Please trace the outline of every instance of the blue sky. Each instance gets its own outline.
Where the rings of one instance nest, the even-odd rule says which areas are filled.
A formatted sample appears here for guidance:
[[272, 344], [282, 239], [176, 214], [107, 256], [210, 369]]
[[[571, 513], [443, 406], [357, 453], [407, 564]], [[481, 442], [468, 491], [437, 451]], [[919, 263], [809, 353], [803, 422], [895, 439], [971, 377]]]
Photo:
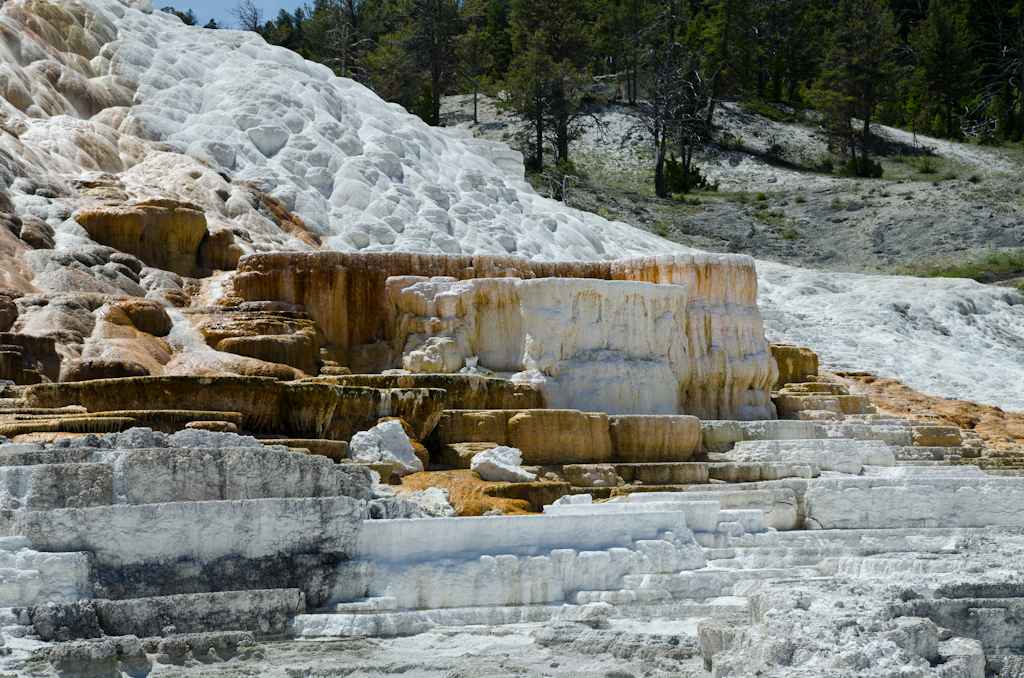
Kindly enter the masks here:
[[[199, 25], [205, 25], [211, 18], [216, 20], [219, 25], [237, 23], [228, 10], [236, 4], [237, 0], [154, 0], [154, 6], [159, 9], [170, 5], [182, 12], [192, 9], [199, 19]], [[257, 6], [264, 10], [264, 20], [273, 19], [282, 7], [290, 12], [303, 4], [302, 0], [255, 0]]]

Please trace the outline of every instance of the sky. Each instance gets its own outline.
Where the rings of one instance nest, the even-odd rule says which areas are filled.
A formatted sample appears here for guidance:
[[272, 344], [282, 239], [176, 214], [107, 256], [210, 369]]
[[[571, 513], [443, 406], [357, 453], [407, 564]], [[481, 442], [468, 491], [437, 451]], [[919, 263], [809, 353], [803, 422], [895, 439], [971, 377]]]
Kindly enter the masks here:
[[[237, 22], [229, 13], [229, 9], [236, 4], [238, 0], [154, 0], [154, 5], [158, 10], [169, 5], [182, 12], [192, 9], [198, 18], [200, 26], [204, 25], [211, 19], [217, 20], [218, 25], [234, 27]], [[255, 0], [255, 4], [264, 11], [264, 21], [275, 18], [281, 8], [291, 11], [304, 4], [303, 0]], [[311, 5], [312, 0], [308, 0]]]

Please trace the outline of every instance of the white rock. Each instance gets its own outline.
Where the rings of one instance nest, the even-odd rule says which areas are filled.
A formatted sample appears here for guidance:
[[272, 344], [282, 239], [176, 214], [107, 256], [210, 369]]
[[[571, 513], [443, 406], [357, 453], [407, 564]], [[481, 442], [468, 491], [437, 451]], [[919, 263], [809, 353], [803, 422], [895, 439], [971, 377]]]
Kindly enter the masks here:
[[349, 443], [346, 455], [354, 460], [366, 462], [385, 461], [393, 464], [395, 472], [402, 476], [424, 470], [422, 463], [416, 456], [411, 443], [400, 422], [394, 420], [379, 423], [367, 431], [356, 433]]
[[378, 437], [369, 431], [362, 431], [354, 434], [349, 443], [346, 452], [346, 456], [356, 461], [367, 462], [376, 462], [381, 460], [380, 442]]
[[565, 495], [554, 501], [552, 505], [560, 506], [565, 505], [587, 505], [592, 504], [593, 500], [592, 496], [589, 494], [578, 494], [576, 495]]
[[424, 512], [433, 517], [453, 517], [457, 514], [449, 501], [449, 492], [447, 489], [431, 487], [420, 491], [414, 492], [406, 497], [421, 507]]
[[536, 475], [528, 472], [521, 468], [522, 460], [522, 452], [515, 448], [504, 446], [498, 446], [479, 453], [474, 456], [471, 463], [471, 469], [487, 481], [520, 482], [532, 482], [536, 480]]
[[[455, 371], [475, 358], [479, 367], [498, 372], [514, 372], [512, 380], [536, 385], [543, 392], [547, 406], [619, 414], [707, 414], [740, 418], [772, 417], [769, 395], [771, 365], [765, 348], [752, 339], [761, 323], [756, 310], [734, 302], [727, 317], [713, 285], [696, 285], [694, 271], [713, 267], [722, 285], [743, 289], [753, 284], [733, 260], [697, 257], [624, 260], [614, 274], [628, 279], [606, 280], [586, 278], [497, 278], [464, 280], [399, 276], [387, 279], [388, 292], [395, 321], [395, 347], [404, 368], [414, 372]], [[723, 371], [719, 357], [708, 346], [707, 323], [739, 336], [724, 343], [730, 352], [729, 362], [745, 365], [743, 370]], [[677, 284], [651, 284], [644, 277], [662, 276]], [[790, 427], [813, 432], [813, 426], [800, 427], [798, 422], [784, 422]], [[692, 322], [694, 337], [688, 334]]]

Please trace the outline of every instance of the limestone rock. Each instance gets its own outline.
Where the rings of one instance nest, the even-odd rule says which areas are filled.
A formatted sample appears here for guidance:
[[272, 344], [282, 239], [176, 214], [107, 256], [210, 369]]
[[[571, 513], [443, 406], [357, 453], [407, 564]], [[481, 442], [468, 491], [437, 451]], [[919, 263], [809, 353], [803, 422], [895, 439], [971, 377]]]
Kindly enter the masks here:
[[396, 374], [378, 375], [359, 374], [334, 377], [329, 381], [340, 386], [349, 386], [379, 388], [437, 388], [446, 390], [444, 410], [540, 409], [544, 407], [543, 397], [538, 389], [532, 385], [513, 382], [509, 380], [482, 376], [475, 374]]
[[537, 476], [522, 469], [522, 452], [516, 448], [505, 446], [499, 446], [482, 451], [474, 456], [470, 466], [482, 479], [489, 481], [520, 482], [533, 482]]
[[610, 464], [576, 464], [563, 466], [563, 473], [570, 484], [576, 487], [615, 487], [618, 483], [618, 476], [616, 472], [616, 467]]
[[221, 228], [208, 231], [203, 237], [196, 251], [197, 264], [202, 269], [211, 270], [234, 270], [237, 266], [239, 260], [244, 253], [241, 247], [235, 243], [234, 234], [230, 229]]
[[963, 444], [959, 428], [952, 426], [911, 426], [911, 437], [914, 446], [931, 447], [931, 446], [952, 447], [959, 447]]
[[681, 415], [617, 415], [609, 417], [610, 423], [609, 431], [615, 461], [622, 463], [682, 462], [688, 460], [693, 453], [701, 447], [702, 424], [696, 417]]
[[61, 381], [71, 382], [111, 378], [150, 376], [151, 372], [146, 366], [137, 361], [127, 358], [104, 358], [93, 358], [75, 359], [64, 362], [61, 371]]
[[[461, 346], [472, 346], [478, 335], [493, 343], [477, 344], [474, 355], [481, 366], [492, 368], [487, 359], [505, 357], [518, 361], [510, 370], [522, 370], [523, 354], [517, 357], [512, 349], [526, 333], [543, 339], [523, 380], [544, 388], [545, 378], [557, 398], [611, 402], [608, 411], [687, 413], [705, 418], [762, 419], [773, 417], [768, 393], [777, 376], [756, 304], [756, 273], [746, 258], [726, 255], [676, 255], [602, 263], [539, 263], [513, 257], [426, 256], [406, 253], [322, 253], [260, 254], [243, 258], [233, 282], [236, 295], [248, 301], [278, 300], [305, 309], [323, 329], [327, 342], [358, 356], [381, 340], [399, 356], [408, 336], [416, 335], [409, 350], [430, 338], [422, 331], [430, 317], [438, 319], [436, 336], [448, 336]], [[563, 339], [553, 328], [563, 327], [574, 296], [599, 287], [599, 280], [621, 282], [607, 287], [608, 293], [586, 298], [579, 312], [590, 313], [599, 307], [630, 317], [644, 329], [631, 335], [598, 323], [593, 331], [578, 332], [579, 325]], [[553, 324], [519, 312], [511, 300], [524, 290], [529, 306], [552, 313]], [[481, 306], [480, 317], [466, 315], [466, 305], [455, 300], [487, 297], [476, 292], [486, 289], [497, 295], [490, 306]], [[744, 367], [723, 372], [713, 355], [719, 346], [730, 346], [730, 364]], [[687, 336], [686, 344], [650, 331], [661, 324], [673, 325]], [[645, 378], [664, 390], [665, 401], [634, 388], [635, 380]], [[566, 377], [559, 396], [560, 379], [544, 372], [559, 364]], [[633, 351], [657, 359], [628, 364]], [[655, 307], [674, 310], [661, 318], [649, 315]], [[620, 284], [627, 282], [657, 283], [653, 289]], [[439, 311], [435, 296], [452, 300]], [[533, 278], [577, 278], [572, 281], [537, 281]], [[378, 351], [384, 358], [377, 370], [387, 364], [388, 351]], [[611, 346], [596, 341], [606, 332]], [[677, 382], [681, 390], [669, 392], [671, 382]], [[511, 275], [520, 278], [520, 283], [505, 282]], [[631, 374], [634, 380], [615, 377]], [[429, 282], [441, 276], [450, 280]], [[405, 292], [419, 283], [424, 287]], [[627, 403], [626, 396], [641, 400]]]
[[788, 344], [770, 344], [771, 354], [777, 365], [779, 373], [773, 390], [777, 390], [788, 384], [803, 382], [809, 377], [818, 376], [818, 356], [809, 349]]
[[428, 443], [431, 448], [438, 451], [445, 445], [459, 443], [492, 443], [499, 445], [507, 445], [507, 424], [513, 412], [509, 410], [470, 410], [466, 411], [444, 411]]
[[600, 413], [585, 413], [572, 410], [529, 410], [513, 414], [507, 421], [507, 445], [522, 451], [523, 463], [530, 465], [540, 465], [574, 463], [601, 463], [610, 462], [613, 456], [607, 415]]
[[455, 517], [456, 513], [449, 501], [449, 494], [448, 490], [441, 488], [427, 488], [427, 489], [414, 492], [407, 497], [411, 501], [418, 505], [426, 514], [432, 517]]
[[473, 458], [479, 453], [499, 446], [497, 443], [487, 442], [448, 443], [441, 448], [437, 456], [437, 461], [440, 465], [458, 469], [470, 469]]
[[424, 471], [423, 463], [416, 455], [410, 440], [399, 421], [389, 420], [378, 424], [367, 431], [357, 433], [350, 439], [347, 455], [354, 460], [364, 462], [386, 461], [393, 464], [396, 473], [403, 475]]
[[120, 207], [98, 207], [81, 211], [75, 218], [95, 241], [134, 255], [148, 264], [185, 276], [193, 276], [197, 269], [196, 253], [207, 232], [206, 219], [202, 211], [194, 205], [170, 200], [152, 199]]
[[115, 306], [123, 311], [134, 326], [141, 331], [159, 337], [167, 336], [172, 327], [172, 322], [165, 308], [159, 303], [154, 300], [137, 298], [124, 298], [108, 302], [111, 306]]

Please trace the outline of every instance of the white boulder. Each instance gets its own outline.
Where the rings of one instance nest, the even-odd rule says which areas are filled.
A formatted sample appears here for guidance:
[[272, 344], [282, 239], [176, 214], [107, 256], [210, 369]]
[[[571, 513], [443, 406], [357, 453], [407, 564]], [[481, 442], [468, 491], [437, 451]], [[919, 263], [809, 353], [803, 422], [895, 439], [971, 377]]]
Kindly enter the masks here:
[[378, 424], [367, 431], [356, 433], [349, 442], [347, 456], [356, 461], [367, 462], [383, 461], [392, 463], [395, 471], [401, 476], [423, 471], [423, 465], [414, 452], [410, 439], [398, 421], [386, 421]]
[[470, 468], [487, 481], [524, 482], [531, 482], [536, 480], [536, 475], [528, 472], [521, 468], [522, 454], [519, 449], [505, 446], [499, 446], [481, 452], [474, 456]]

